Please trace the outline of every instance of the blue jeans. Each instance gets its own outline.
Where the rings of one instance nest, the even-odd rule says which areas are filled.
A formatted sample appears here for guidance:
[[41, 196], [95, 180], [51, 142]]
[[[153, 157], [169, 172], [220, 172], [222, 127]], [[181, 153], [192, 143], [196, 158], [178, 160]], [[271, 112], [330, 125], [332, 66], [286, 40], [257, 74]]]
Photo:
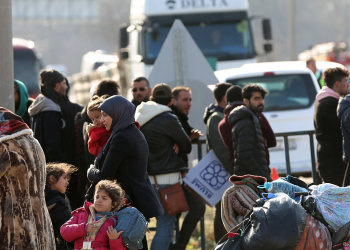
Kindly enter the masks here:
[[[167, 212], [164, 211], [164, 214], [161, 215], [156, 217], [157, 223], [156, 229], [156, 233], [152, 241], [151, 248], [149, 249], [154, 250], [168, 250], [169, 246], [172, 241], [174, 232], [174, 225], [176, 217], [176, 215], [172, 216], [169, 216]], [[155, 187], [155, 185], [152, 185], [156, 192], [158, 196], [160, 201], [161, 201], [159, 194]], [[159, 188], [164, 188], [169, 186], [171, 185], [159, 185], [158, 184]]]

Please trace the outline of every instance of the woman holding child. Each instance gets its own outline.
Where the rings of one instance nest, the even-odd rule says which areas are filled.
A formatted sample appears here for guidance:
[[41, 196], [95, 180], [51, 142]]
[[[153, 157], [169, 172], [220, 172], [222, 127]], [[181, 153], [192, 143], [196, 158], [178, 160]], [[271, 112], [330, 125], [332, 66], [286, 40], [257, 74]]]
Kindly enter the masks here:
[[[151, 218], [159, 215], [163, 213], [163, 209], [159, 201], [155, 192], [150, 183], [147, 172], [148, 145], [143, 135], [139, 130], [134, 118], [135, 110], [135, 106], [130, 102], [121, 96], [113, 96], [106, 99], [99, 107], [101, 111], [101, 120], [107, 131], [112, 131], [107, 143], [99, 153], [95, 162], [95, 166], [90, 167], [88, 171], [88, 179], [93, 183], [97, 183], [102, 180], [109, 179], [117, 180], [120, 185], [123, 189], [131, 202], [146, 218]], [[86, 196], [87, 200], [93, 200], [94, 189], [90, 188]]]

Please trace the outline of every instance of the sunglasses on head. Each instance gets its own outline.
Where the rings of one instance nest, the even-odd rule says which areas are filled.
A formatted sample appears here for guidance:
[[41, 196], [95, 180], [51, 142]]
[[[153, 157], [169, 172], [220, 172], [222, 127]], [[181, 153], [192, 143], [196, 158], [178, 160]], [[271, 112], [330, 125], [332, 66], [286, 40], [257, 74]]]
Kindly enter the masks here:
[[141, 92], [146, 90], [147, 89], [149, 88], [147, 87], [141, 87], [139, 88], [132, 88], [132, 92], [137, 92], [137, 90], [141, 91]]

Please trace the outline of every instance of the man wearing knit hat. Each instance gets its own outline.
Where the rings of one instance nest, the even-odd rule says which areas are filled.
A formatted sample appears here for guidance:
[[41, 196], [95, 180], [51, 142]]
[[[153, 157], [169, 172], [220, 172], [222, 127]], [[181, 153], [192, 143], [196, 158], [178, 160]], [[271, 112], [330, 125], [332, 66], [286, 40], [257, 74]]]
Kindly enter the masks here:
[[53, 70], [46, 70], [40, 73], [41, 85], [40, 83], [41, 92], [32, 104], [28, 109], [30, 115], [32, 120], [31, 127], [34, 133], [34, 137], [38, 140], [45, 154], [46, 162], [67, 162], [69, 158], [69, 148], [66, 144], [68, 140], [65, 135], [66, 122], [61, 113], [60, 103], [64, 100], [68, 87], [64, 76], [59, 71]]
[[[149, 153], [147, 170], [150, 181], [156, 189], [156, 181], [159, 188], [164, 188], [174, 184], [178, 183], [181, 178], [181, 173], [187, 171], [188, 168], [179, 154], [187, 154], [191, 152], [191, 143], [189, 138], [178, 119], [172, 112], [170, 107], [173, 102], [173, 96], [172, 91], [169, 85], [162, 83], [157, 85], [152, 89], [151, 101], [141, 103], [136, 109], [135, 118], [141, 127], [140, 129], [144, 135], [148, 143], [149, 149]], [[152, 242], [151, 249], [168, 249], [173, 237], [175, 219], [176, 215], [171, 216], [167, 212], [157, 217], [157, 226], [156, 233]]]

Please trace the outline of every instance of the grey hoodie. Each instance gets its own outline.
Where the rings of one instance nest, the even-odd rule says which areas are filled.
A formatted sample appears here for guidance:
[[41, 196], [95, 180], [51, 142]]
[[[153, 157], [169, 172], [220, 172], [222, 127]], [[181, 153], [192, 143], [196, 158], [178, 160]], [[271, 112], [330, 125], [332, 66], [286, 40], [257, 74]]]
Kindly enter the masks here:
[[30, 116], [34, 116], [42, 112], [48, 111], [52, 111], [61, 112], [61, 110], [60, 106], [56, 103], [52, 101], [52, 100], [41, 94], [39, 94], [35, 100], [30, 106], [28, 109], [28, 112]]

